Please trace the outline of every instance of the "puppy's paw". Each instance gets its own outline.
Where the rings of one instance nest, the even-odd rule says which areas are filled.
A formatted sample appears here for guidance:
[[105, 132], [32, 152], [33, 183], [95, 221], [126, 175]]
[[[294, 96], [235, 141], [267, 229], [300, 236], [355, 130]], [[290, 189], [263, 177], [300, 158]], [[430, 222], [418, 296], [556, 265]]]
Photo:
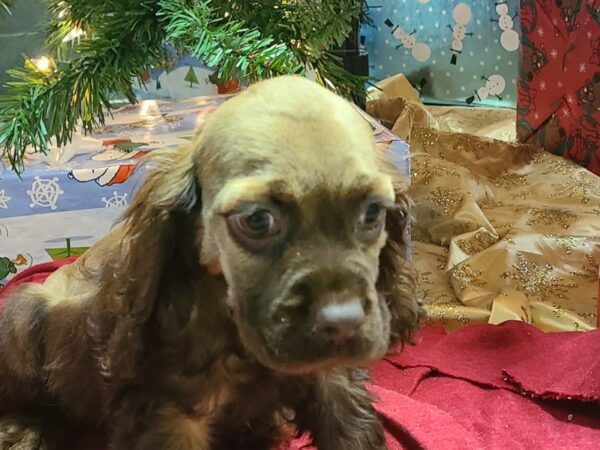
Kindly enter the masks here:
[[17, 418], [2, 418], [0, 421], [0, 450], [51, 450], [50, 446], [48, 446], [43, 436], [41, 429], [34, 424], [28, 423]]

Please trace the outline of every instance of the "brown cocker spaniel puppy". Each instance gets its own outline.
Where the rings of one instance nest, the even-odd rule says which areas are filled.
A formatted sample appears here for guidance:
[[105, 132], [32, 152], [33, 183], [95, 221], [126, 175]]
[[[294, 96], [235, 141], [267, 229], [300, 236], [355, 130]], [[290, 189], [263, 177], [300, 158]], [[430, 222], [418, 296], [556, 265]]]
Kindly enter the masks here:
[[3, 311], [0, 326], [0, 407], [9, 413], [0, 421], [0, 449], [66, 449], [65, 440], [79, 422], [108, 429], [111, 450], [142, 450], [269, 449], [287, 437], [292, 423], [295, 431], [309, 432], [315, 445], [321, 450], [368, 450], [385, 448], [382, 428], [371, 405], [372, 398], [362, 385], [362, 371], [385, 354], [393, 343], [407, 340], [418, 323], [420, 309], [416, 300], [412, 265], [405, 258], [405, 239], [409, 205], [404, 185], [375, 144], [370, 127], [350, 104], [315, 83], [299, 77], [283, 77], [256, 84], [211, 113], [191, 144], [181, 149], [155, 152], [147, 163], [147, 175], [118, 227], [75, 262], [56, 271], [42, 284], [29, 284], [12, 292]]

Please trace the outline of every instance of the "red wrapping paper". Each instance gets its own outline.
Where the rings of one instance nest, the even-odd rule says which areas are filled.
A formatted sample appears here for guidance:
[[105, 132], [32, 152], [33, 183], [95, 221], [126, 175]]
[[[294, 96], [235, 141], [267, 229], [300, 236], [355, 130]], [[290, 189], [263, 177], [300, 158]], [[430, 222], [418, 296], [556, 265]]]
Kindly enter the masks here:
[[539, 144], [549, 151], [574, 161], [600, 176], [600, 0], [521, 0], [520, 16], [522, 33], [521, 42], [521, 64], [518, 85], [517, 120], [517, 133], [520, 141]]

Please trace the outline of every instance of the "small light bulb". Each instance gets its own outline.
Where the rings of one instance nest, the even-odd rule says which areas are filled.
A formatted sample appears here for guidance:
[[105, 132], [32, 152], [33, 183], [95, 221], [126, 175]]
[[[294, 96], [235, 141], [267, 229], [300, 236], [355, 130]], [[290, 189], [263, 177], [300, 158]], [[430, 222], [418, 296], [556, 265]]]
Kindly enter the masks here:
[[44, 56], [41, 57], [36, 59], [32, 59], [31, 61], [40, 72], [47, 73], [51, 71], [52, 69], [52, 65], [51, 61], [48, 57]]
[[75, 39], [79, 37], [84, 33], [82, 29], [78, 27], [74, 27], [63, 39], [63, 42], [68, 42]]

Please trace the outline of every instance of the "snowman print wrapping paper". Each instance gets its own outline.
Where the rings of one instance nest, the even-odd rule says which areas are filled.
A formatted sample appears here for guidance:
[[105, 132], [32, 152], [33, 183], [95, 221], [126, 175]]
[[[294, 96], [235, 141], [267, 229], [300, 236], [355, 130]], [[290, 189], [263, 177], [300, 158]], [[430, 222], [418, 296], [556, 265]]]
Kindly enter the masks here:
[[424, 101], [442, 104], [468, 104], [474, 106], [515, 107], [517, 90], [516, 81], [518, 70], [520, 39], [518, 0], [391, 0], [371, 5], [369, 12], [375, 26], [365, 26], [361, 31], [365, 47], [369, 54], [370, 72], [375, 79], [383, 79], [402, 72], [419, 91]]

